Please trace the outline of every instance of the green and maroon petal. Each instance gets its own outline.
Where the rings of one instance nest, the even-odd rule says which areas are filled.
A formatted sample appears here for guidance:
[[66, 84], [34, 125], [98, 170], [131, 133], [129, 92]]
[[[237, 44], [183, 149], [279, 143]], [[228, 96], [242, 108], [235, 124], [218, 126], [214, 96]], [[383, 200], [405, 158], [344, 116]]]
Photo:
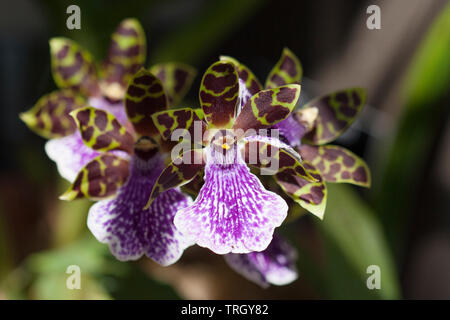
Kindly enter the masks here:
[[[167, 110], [156, 113], [152, 115], [153, 122], [161, 135], [165, 140], [171, 140], [172, 135], [174, 131], [180, 129], [184, 129], [188, 131], [192, 142], [195, 138], [195, 131], [199, 129], [201, 135], [198, 142], [201, 143], [203, 138], [203, 135], [206, 129], [206, 124], [203, 120], [203, 113], [202, 109], [183, 108], [177, 109]], [[196, 129], [196, 125], [199, 125], [198, 129]]]
[[185, 185], [196, 177], [201, 172], [205, 165], [204, 154], [202, 150], [198, 149], [194, 149], [184, 153], [168, 165], [163, 171], [156, 182], [145, 208], [149, 207], [154, 199], [159, 195], [168, 190]]
[[274, 174], [278, 172], [284, 172], [288, 174], [297, 176], [308, 181], [316, 181], [316, 178], [310, 175], [301, 163], [301, 159], [297, 152], [277, 139], [266, 137], [261, 137], [255, 136], [246, 138], [243, 149], [245, 162], [252, 166], [265, 169], [266, 174]]
[[315, 179], [320, 181], [310, 182], [295, 175], [290, 174], [289, 172], [283, 171], [276, 174], [275, 179], [280, 186], [284, 191], [288, 195], [297, 203], [302, 207], [321, 219], [323, 219], [326, 206], [327, 194], [327, 190], [325, 182], [321, 178], [320, 174], [316, 168], [304, 160], [303, 165]]
[[157, 112], [165, 110], [168, 108], [168, 99], [164, 91], [161, 81], [154, 75], [147, 70], [142, 68], [134, 75], [127, 88], [125, 99], [125, 108], [129, 119], [137, 133], [144, 136], [154, 136], [158, 134], [158, 131], [153, 122], [152, 115]]
[[260, 82], [250, 69], [246, 66], [235, 59], [231, 57], [227, 56], [220, 56], [220, 60], [223, 61], [228, 61], [234, 64], [236, 69], [238, 73], [239, 79], [241, 79], [244, 83], [247, 89], [251, 95], [253, 95], [262, 90], [262, 86]]
[[370, 171], [365, 161], [353, 153], [343, 147], [331, 145], [320, 146], [302, 145], [297, 149], [303, 158], [314, 165], [326, 182], [349, 183], [365, 187], [370, 187], [371, 181], [371, 176]]
[[60, 196], [60, 199], [69, 201], [80, 198], [88, 198], [93, 200], [97, 200], [109, 197], [115, 194], [119, 187], [125, 183], [129, 175], [129, 161], [112, 154], [106, 153], [95, 158], [85, 165], [78, 174], [74, 182], [64, 194]]
[[146, 51], [146, 42], [145, 33], [139, 22], [135, 19], [128, 18], [122, 21], [112, 35], [108, 54], [102, 66], [102, 78], [108, 83], [119, 83], [125, 88], [131, 78], [145, 63]]
[[178, 106], [190, 88], [192, 84], [193, 80], [197, 73], [197, 71], [192, 67], [188, 65], [180, 63], [163, 63], [152, 66], [150, 69], [150, 72], [159, 78], [163, 85], [166, 94], [168, 97], [170, 107]]
[[192, 180], [186, 184], [184, 184], [181, 188], [182, 191], [191, 195], [195, 198], [198, 194], [199, 193], [202, 186], [203, 186], [204, 182], [203, 174], [199, 172]]
[[236, 108], [238, 104], [239, 96], [239, 78], [233, 63], [219, 61], [210, 66], [203, 76], [199, 94], [201, 106], [205, 115], [205, 119], [211, 127], [220, 128], [230, 128], [236, 115]]
[[366, 100], [366, 91], [361, 88], [352, 88], [339, 91], [318, 98], [306, 104], [305, 107], [318, 107], [318, 115], [313, 129], [305, 137], [305, 141], [309, 142], [316, 145], [326, 144], [334, 140], [342, 134], [355, 120], [365, 104]]
[[64, 90], [55, 91], [41, 97], [35, 105], [28, 111], [20, 114], [20, 118], [25, 122], [30, 129], [45, 138], [59, 138], [73, 133], [76, 129], [76, 125], [73, 119], [69, 114], [72, 111], [78, 108], [85, 106], [85, 101], [83, 97], [69, 89], [62, 89]]
[[233, 127], [235, 129], [241, 129], [245, 131], [249, 129], [259, 129], [268, 128], [285, 119], [295, 107], [300, 95], [300, 85], [296, 85], [294, 84], [261, 91], [254, 95], [248, 100], [236, 120]]
[[91, 54], [73, 41], [65, 38], [60, 37], [58, 38], [53, 38], [49, 41], [51, 54], [51, 61], [53, 78], [58, 87], [63, 88], [69, 88], [78, 90], [83, 94], [87, 96], [94, 96], [100, 93], [99, 89], [97, 71]]
[[300, 83], [302, 76], [302, 68], [301, 64], [299, 60], [288, 48], [285, 47], [279, 60], [269, 74], [266, 80], [265, 87], [268, 89], [290, 84]]
[[86, 145], [94, 150], [100, 151], [121, 150], [131, 153], [134, 145], [134, 138], [120, 122], [109, 112], [91, 107], [84, 107], [86, 108], [77, 109], [71, 112], [71, 116], [74, 118], [82, 137], [83, 141]]

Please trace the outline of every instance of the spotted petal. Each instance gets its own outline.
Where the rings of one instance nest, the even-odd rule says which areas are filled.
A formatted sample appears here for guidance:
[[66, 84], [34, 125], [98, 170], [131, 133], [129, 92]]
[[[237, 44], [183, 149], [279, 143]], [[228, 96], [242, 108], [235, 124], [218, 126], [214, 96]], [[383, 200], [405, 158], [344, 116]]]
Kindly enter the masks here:
[[228, 62], [219, 61], [210, 66], [203, 76], [199, 94], [201, 106], [205, 115], [205, 119], [211, 127], [224, 128], [230, 128], [235, 117], [238, 104], [239, 94], [239, 79], [235, 68], [233, 64]]
[[40, 135], [46, 138], [57, 138], [69, 135], [76, 130], [76, 125], [69, 113], [75, 109], [85, 106], [85, 100], [79, 95], [70, 90], [63, 90], [55, 91], [40, 98], [33, 108], [26, 112], [20, 114], [20, 118], [26, 123], [28, 127]]
[[95, 200], [109, 197], [115, 193], [122, 184], [123, 186], [129, 175], [129, 162], [126, 160], [112, 154], [106, 153], [100, 155], [92, 160], [83, 168], [82, 168], [74, 182], [64, 194], [60, 196], [60, 200], [68, 200], [68, 201], [80, 198], [87, 198]]
[[301, 159], [297, 152], [289, 146], [275, 138], [259, 136], [255, 136], [245, 138], [244, 151], [245, 159], [246, 163], [256, 167], [265, 169], [261, 174], [274, 174], [278, 172], [284, 172], [288, 174], [297, 176], [308, 181], [316, 181], [316, 179], [308, 173], [301, 163]]
[[83, 94], [87, 96], [94, 96], [99, 94], [99, 88], [96, 68], [90, 53], [71, 40], [64, 38], [52, 38], [50, 42], [52, 71], [55, 82], [60, 88], [69, 88], [78, 90]]
[[195, 178], [201, 171], [205, 165], [203, 151], [194, 149], [195, 150], [188, 151], [184, 153], [177, 158], [166, 167], [158, 178], [156, 182], [146, 205], [147, 209], [153, 201], [161, 194], [165, 191], [182, 186]]
[[366, 100], [366, 93], [364, 89], [360, 88], [353, 88], [349, 89], [338, 91], [313, 100], [304, 107], [318, 107], [318, 115], [313, 129], [309, 133], [305, 135], [305, 140], [313, 144], [318, 145], [325, 144], [334, 140], [342, 134], [355, 120], [365, 104]]
[[296, 105], [300, 95], [300, 85], [287, 85], [280, 87], [261, 91], [254, 95], [248, 100], [235, 122], [233, 128], [245, 131], [249, 129], [254, 129], [256, 130], [270, 127], [283, 120], [289, 115]]
[[162, 83], [167, 96], [168, 96], [169, 104], [171, 107], [178, 106], [191, 86], [194, 78], [197, 72], [194, 68], [188, 65], [180, 63], [163, 63], [152, 66], [150, 69], [150, 72], [159, 78]]
[[134, 142], [134, 138], [120, 122], [109, 112], [91, 107], [86, 107], [70, 112], [76, 122], [82, 137], [84, 143], [94, 150], [100, 151], [121, 150], [131, 153], [133, 149]]
[[[160, 134], [164, 139], [169, 140], [172, 138], [180, 138], [177, 131], [180, 130], [180, 134], [183, 135], [189, 133], [189, 135], [185, 138], [200, 144], [202, 143], [204, 133], [206, 129], [206, 124], [203, 120], [203, 113], [201, 109], [182, 108], [180, 109], [166, 110], [153, 114], [152, 117], [154, 123]], [[197, 137], [194, 135], [196, 134], [200, 135]]]
[[130, 82], [126, 92], [125, 103], [125, 108], [129, 119], [133, 125], [136, 132], [144, 136], [154, 136], [158, 134], [158, 131], [155, 126], [151, 117], [155, 113], [164, 110], [168, 108], [168, 100], [163, 88], [161, 81], [154, 75], [145, 69], [141, 69], [134, 76]]
[[192, 206], [187, 207], [178, 211], [174, 219], [175, 226], [189, 239], [201, 246], [208, 248], [217, 254], [238, 253], [248, 253], [254, 251], [262, 251], [269, 245], [275, 228], [281, 225], [287, 215], [288, 207], [285, 201], [278, 195], [265, 189], [257, 177], [251, 173], [244, 162], [242, 160], [233, 164], [218, 164], [210, 163], [205, 168], [205, 182]]
[[262, 90], [262, 86], [257, 78], [249, 68], [233, 58], [228, 56], [221, 56], [220, 59], [222, 61], [228, 61], [233, 63], [237, 71], [239, 77], [240, 89], [239, 98], [240, 96], [240, 102], [239, 113], [242, 108], [245, 104], [253, 95]]
[[319, 171], [325, 181], [332, 182], [349, 183], [365, 187], [370, 187], [371, 181], [370, 171], [366, 163], [362, 159], [343, 147], [330, 145], [318, 146], [302, 145], [298, 149], [302, 157], [315, 166]]
[[92, 233], [100, 242], [108, 244], [111, 252], [116, 258], [122, 261], [131, 260], [136, 260], [144, 254], [158, 263], [164, 266], [170, 265], [178, 260], [182, 254], [184, 249], [191, 245], [174, 226], [173, 219], [176, 211], [190, 204], [193, 201], [178, 190], [171, 190], [160, 195], [152, 204], [149, 209], [145, 210], [143, 208], [147, 200], [147, 193], [142, 191], [150, 190], [163, 167], [163, 161], [157, 156], [145, 161], [135, 158], [131, 162], [130, 176], [125, 185], [121, 187], [114, 199], [100, 201], [91, 207], [88, 218], [88, 226]]
[[107, 57], [104, 62], [102, 68], [102, 78], [108, 83], [119, 83], [125, 88], [131, 78], [145, 63], [146, 51], [146, 40], [144, 31], [138, 20], [129, 18], [122, 21], [112, 35], [109, 49]]
[[268, 247], [264, 251], [258, 252], [253, 252], [246, 254], [228, 254], [224, 256], [225, 260], [231, 268], [249, 280], [254, 282], [264, 288], [268, 288], [270, 284], [277, 285], [286, 285], [297, 279], [298, 275], [295, 264], [297, 257], [297, 252], [292, 246], [279, 236], [274, 233], [274, 238]]
[[288, 48], [284, 48], [281, 56], [279, 60], [269, 74], [266, 80], [265, 87], [268, 88], [273, 88], [285, 85], [290, 84], [300, 83], [302, 75], [302, 67], [298, 59]]
[[319, 181], [314, 182], [310, 182], [295, 175], [293, 175], [288, 172], [280, 172], [275, 175], [275, 179], [284, 191], [296, 202], [305, 209], [322, 219], [326, 208], [327, 192], [327, 188], [318, 171], [314, 166], [303, 160], [303, 165], [314, 178]]

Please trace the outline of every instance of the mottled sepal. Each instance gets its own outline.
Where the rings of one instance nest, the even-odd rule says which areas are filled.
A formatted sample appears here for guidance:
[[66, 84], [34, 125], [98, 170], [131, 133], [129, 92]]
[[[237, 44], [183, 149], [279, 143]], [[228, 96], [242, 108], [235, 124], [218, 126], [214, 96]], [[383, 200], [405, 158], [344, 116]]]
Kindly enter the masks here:
[[192, 84], [193, 80], [197, 73], [197, 71], [192, 67], [188, 65], [180, 63], [163, 63], [152, 66], [150, 69], [150, 72], [159, 78], [163, 85], [166, 94], [168, 97], [170, 107], [178, 106], [188, 91]]
[[239, 79], [242, 80], [250, 94], [253, 95], [262, 90], [263, 89], [261, 83], [249, 68], [233, 58], [228, 56], [220, 56], [220, 60], [223, 61], [227, 61], [233, 63], [238, 73]]
[[80, 131], [84, 143], [91, 148], [98, 151], [121, 150], [131, 153], [133, 149], [134, 142], [134, 138], [120, 122], [109, 112], [91, 107], [84, 107], [86, 108], [76, 109], [70, 113], [75, 120]]
[[324, 180], [330, 182], [345, 183], [349, 183], [365, 187], [370, 187], [371, 181], [371, 175], [368, 167], [364, 160], [343, 147], [330, 145], [318, 146], [302, 145], [297, 149], [303, 158], [314, 165], [320, 173]]
[[[153, 114], [152, 118], [155, 125], [162, 137], [167, 140], [171, 140], [172, 135], [176, 130], [181, 129], [185, 129], [190, 135], [190, 137], [186, 137], [193, 141], [195, 137], [194, 136], [195, 130], [200, 130], [201, 134], [199, 143], [201, 143], [201, 140], [206, 129], [206, 123], [202, 121], [203, 117], [203, 111], [200, 109], [183, 108], [179, 109], [167, 110]], [[198, 126], [198, 129], [195, 128]]]
[[95, 158], [85, 165], [78, 174], [74, 182], [64, 194], [60, 196], [60, 199], [69, 201], [80, 198], [88, 198], [93, 200], [97, 200], [109, 197], [115, 194], [119, 187], [125, 183], [129, 175], [129, 161], [111, 154], [105, 153]]
[[268, 90], [268, 88], [273, 88], [289, 84], [300, 83], [302, 75], [302, 67], [299, 60], [288, 48], [285, 47], [279, 60], [269, 74], [266, 80], [265, 86]]
[[268, 128], [285, 119], [295, 107], [300, 95], [300, 85], [287, 85], [280, 87], [261, 91], [254, 95], [248, 100], [235, 122], [233, 128], [245, 131], [249, 129], [256, 129]]
[[161, 174], [155, 184], [145, 208], [148, 208], [156, 197], [166, 191], [186, 184], [196, 177], [201, 171], [205, 165], [204, 155], [202, 150], [195, 150], [188, 151], [181, 155], [166, 167]]
[[199, 94], [201, 106], [205, 115], [205, 119], [211, 127], [222, 128], [230, 128], [235, 117], [239, 98], [239, 78], [233, 63], [219, 61], [210, 66], [203, 76]]
[[275, 179], [280, 186], [284, 191], [287, 194], [298, 204], [322, 220], [323, 218], [326, 206], [327, 194], [327, 190], [325, 182], [322, 179], [318, 170], [308, 162], [304, 161], [303, 163], [304, 167], [308, 170], [309, 174], [319, 181], [314, 182], [310, 182], [295, 175], [293, 175], [286, 171], [283, 171], [276, 174]]
[[140, 69], [133, 77], [128, 86], [125, 98], [125, 108], [129, 119], [137, 133], [144, 136], [154, 136], [158, 134], [158, 130], [156, 128], [151, 117], [155, 113], [164, 110], [168, 108], [168, 99], [164, 91], [162, 83], [155, 75], [144, 69]]
[[85, 106], [85, 100], [79, 95], [70, 90], [64, 89], [63, 90], [55, 91], [40, 98], [36, 104], [28, 111], [20, 114], [21, 120], [25, 122], [30, 129], [45, 138], [59, 138], [73, 133], [76, 129], [76, 125], [73, 119], [69, 114], [72, 111], [78, 108]]
[[250, 141], [246, 140], [244, 146], [244, 158], [246, 163], [252, 166], [260, 168], [264, 168], [264, 174], [275, 174], [279, 172], [284, 172], [291, 175], [297, 176], [308, 181], [316, 181], [316, 178], [309, 174], [307, 170], [302, 166], [301, 159], [297, 152], [288, 146], [284, 147], [260, 140], [252, 140]]
[[99, 90], [97, 72], [92, 57], [90, 53], [71, 40], [64, 38], [53, 38], [49, 41], [51, 53], [51, 61], [53, 77], [56, 84], [61, 88], [69, 88], [77, 90], [87, 96], [94, 96], [99, 94]]
[[305, 136], [305, 140], [313, 144], [318, 145], [325, 144], [334, 140], [342, 134], [355, 120], [365, 104], [366, 100], [366, 93], [364, 89], [360, 88], [353, 88], [339, 91], [318, 98], [306, 104], [305, 108], [310, 107], [314, 107], [318, 108], [318, 115], [313, 129]]
[[102, 78], [108, 83], [118, 83], [124, 87], [126, 87], [131, 77], [145, 64], [146, 50], [146, 40], [144, 31], [139, 22], [135, 19], [130, 18], [122, 21], [112, 35], [107, 57], [102, 66]]
[[204, 178], [202, 173], [199, 173], [189, 182], [181, 187], [181, 190], [184, 192], [194, 196], [194, 198], [197, 196], [200, 191], [200, 190], [204, 183]]

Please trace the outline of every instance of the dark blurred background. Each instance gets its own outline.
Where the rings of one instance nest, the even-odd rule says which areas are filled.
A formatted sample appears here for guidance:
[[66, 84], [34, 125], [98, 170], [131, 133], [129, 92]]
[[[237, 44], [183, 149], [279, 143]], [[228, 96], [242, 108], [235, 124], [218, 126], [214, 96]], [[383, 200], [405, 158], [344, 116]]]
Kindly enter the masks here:
[[[44, 1], [16, 0], [0, 2], [0, 135], [2, 150], [0, 173], [0, 298], [42, 299], [97, 298], [310, 298], [345, 299], [450, 298], [450, 133], [449, 120], [450, 46], [450, 5], [446, 0], [410, 0], [380, 1], [340, 0], [291, 1], [250, 0]], [[98, 61], [105, 56], [111, 34], [119, 22], [126, 17], [138, 17], [146, 32], [148, 45], [147, 67], [157, 62], [178, 61], [193, 65], [199, 73], [183, 105], [198, 107], [197, 96], [202, 72], [221, 55], [230, 55], [250, 67], [262, 82], [279, 57], [284, 46], [288, 47], [300, 58], [304, 71], [302, 102], [321, 94], [352, 86], [362, 86], [368, 90], [368, 103], [360, 119], [337, 141], [365, 159], [372, 169], [373, 187], [368, 190], [339, 185], [330, 185], [328, 208], [323, 222], [311, 216], [304, 216], [290, 225], [285, 232], [300, 252], [299, 264], [300, 278], [292, 285], [264, 290], [233, 273], [218, 256], [196, 247], [188, 249], [179, 263], [168, 268], [159, 267], [147, 259], [134, 263], [121, 263], [113, 260], [104, 245], [98, 244], [87, 230], [85, 220], [90, 202], [63, 203], [56, 198], [67, 187], [44, 152], [45, 140], [32, 133], [19, 119], [18, 114], [30, 108], [42, 95], [56, 89], [50, 72], [49, 37], [64, 36], [74, 39], [90, 51]], [[68, 291], [65, 286], [65, 268], [71, 264], [81, 265], [84, 285], [82, 290]], [[367, 265], [381, 265], [382, 290], [368, 290], [365, 283]], [[370, 30], [366, 27], [367, 7], [376, 3], [381, 9], [381, 30]], [[81, 30], [68, 30], [66, 9], [72, 3], [81, 7]]]

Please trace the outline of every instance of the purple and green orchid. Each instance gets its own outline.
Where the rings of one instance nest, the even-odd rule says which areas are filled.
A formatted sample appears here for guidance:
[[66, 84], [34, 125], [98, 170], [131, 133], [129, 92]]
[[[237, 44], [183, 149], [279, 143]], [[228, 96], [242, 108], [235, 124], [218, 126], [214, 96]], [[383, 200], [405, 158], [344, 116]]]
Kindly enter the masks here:
[[[81, 107], [90, 106], [110, 112], [122, 123], [126, 123], [127, 119], [123, 105], [125, 90], [131, 78], [145, 64], [146, 50], [146, 39], [144, 31], [139, 22], [135, 19], [130, 18], [122, 21], [111, 37], [111, 41], [106, 59], [97, 67], [90, 53], [72, 40], [65, 38], [51, 38], [50, 43], [52, 72], [55, 83], [60, 89], [43, 96], [32, 109], [20, 115], [21, 119], [34, 131], [45, 138], [50, 139], [45, 146], [47, 155], [56, 162], [59, 173], [63, 177], [71, 182], [75, 179], [78, 172], [91, 160], [100, 155], [98, 152], [85, 146], [73, 120], [69, 115], [70, 112]], [[178, 63], [164, 63], [152, 66], [149, 70], [158, 77], [162, 82], [171, 106], [177, 105], [190, 87], [195, 73], [194, 69], [186, 65]]]
[[[360, 88], [352, 88], [338, 91], [313, 100], [309, 102], [301, 108], [293, 112], [285, 119], [271, 127], [279, 130], [280, 139], [296, 150], [301, 156], [303, 165], [317, 181], [311, 181], [285, 171], [276, 172], [275, 180], [284, 192], [294, 201], [311, 213], [322, 219], [325, 211], [327, 195], [326, 182], [350, 183], [365, 187], [370, 187], [370, 171], [363, 160], [345, 148], [333, 145], [324, 145], [340, 136], [355, 120], [365, 103], [366, 95], [364, 90]], [[273, 272], [286, 275], [281, 282], [288, 283], [295, 279], [291, 277], [295, 272], [294, 254], [287, 244], [279, 245], [285, 241], [279, 236], [275, 243], [270, 245], [268, 249], [260, 253], [257, 261], [255, 253], [234, 256], [226, 260], [233, 269], [250, 279], [264, 286], [270, 284], [280, 284], [280, 278], [273, 279]], [[269, 88], [301, 82], [302, 68], [299, 60], [289, 49], [285, 48], [279, 60], [267, 77], [264, 87]], [[246, 87], [241, 89], [244, 99], [250, 95], [263, 89], [260, 83], [254, 74], [244, 65], [232, 58], [223, 56], [220, 60], [233, 62], [239, 74], [240, 81]], [[286, 268], [293, 273], [286, 272]]]
[[206, 247], [219, 254], [233, 253], [238, 254], [264, 251], [272, 241], [274, 229], [282, 224], [287, 215], [288, 207], [282, 197], [265, 189], [257, 176], [250, 172], [248, 164], [266, 169], [268, 165], [263, 156], [267, 151], [271, 159], [277, 160], [277, 172], [285, 171], [309, 181], [316, 181], [302, 165], [300, 157], [290, 146], [275, 138], [259, 135], [256, 130], [266, 129], [287, 118], [297, 103], [300, 93], [300, 86], [296, 84], [287, 85], [260, 91], [251, 96], [241, 108], [242, 101], [239, 77], [234, 64], [226, 61], [219, 61], [210, 66], [203, 77], [199, 95], [202, 108], [202, 112], [188, 108], [158, 112], [152, 116], [163, 137], [167, 138], [176, 130], [181, 128], [190, 131], [195, 122], [201, 122], [203, 148], [197, 148], [186, 152], [173, 161], [163, 172], [156, 183], [149, 200], [149, 204], [161, 193], [172, 188], [188, 183], [204, 170], [204, 182], [195, 201], [192, 205], [178, 211], [174, 220], [175, 226], [187, 237], [202, 247]]
[[88, 227], [100, 242], [108, 244], [112, 254], [119, 260], [135, 260], [145, 255], [162, 265], [166, 266], [178, 260], [186, 247], [193, 245], [174, 226], [173, 219], [176, 212], [192, 202], [191, 198], [185, 195], [179, 189], [173, 189], [158, 195], [149, 208], [143, 209], [149, 197], [145, 190], [151, 190], [156, 180], [164, 168], [165, 157], [171, 146], [161, 139], [151, 117], [154, 112], [167, 109], [170, 101], [164, 91], [162, 83], [157, 77], [145, 69], [141, 69], [132, 77], [125, 94], [125, 108], [130, 126], [126, 126], [110, 112], [90, 107], [79, 108], [71, 112], [79, 130], [83, 144], [100, 154], [81, 169], [72, 185], [60, 198], [64, 200], [73, 200], [79, 198], [87, 198], [99, 201], [90, 208], [88, 218]]

